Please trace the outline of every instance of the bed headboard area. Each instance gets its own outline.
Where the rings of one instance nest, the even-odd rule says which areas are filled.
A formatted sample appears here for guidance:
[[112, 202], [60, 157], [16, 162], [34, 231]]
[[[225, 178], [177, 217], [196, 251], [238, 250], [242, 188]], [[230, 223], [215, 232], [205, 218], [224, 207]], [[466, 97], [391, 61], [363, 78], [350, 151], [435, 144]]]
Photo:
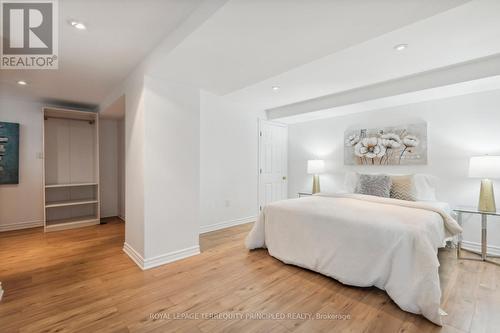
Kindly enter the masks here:
[[[297, 197], [298, 192], [311, 191], [312, 180], [306, 169], [307, 160], [325, 160], [325, 172], [320, 175], [321, 192], [334, 192], [344, 189], [346, 173], [404, 175], [432, 175], [436, 200], [449, 203], [452, 207], [461, 206], [478, 206], [480, 189], [480, 179], [469, 177], [469, 164], [472, 156], [490, 155], [500, 155], [500, 133], [498, 125], [500, 121], [500, 89], [421, 102], [348, 114], [289, 125], [288, 158], [288, 190], [290, 198]], [[466, 235], [478, 238], [477, 217], [471, 217], [470, 228], [466, 220], [465, 229]], [[500, 223], [491, 223], [490, 235], [500, 235], [500, 228]], [[495, 189], [500, 189], [500, 179], [493, 179]], [[491, 243], [500, 247], [500, 236]], [[497, 194], [497, 207], [500, 207], [500, 196]]]

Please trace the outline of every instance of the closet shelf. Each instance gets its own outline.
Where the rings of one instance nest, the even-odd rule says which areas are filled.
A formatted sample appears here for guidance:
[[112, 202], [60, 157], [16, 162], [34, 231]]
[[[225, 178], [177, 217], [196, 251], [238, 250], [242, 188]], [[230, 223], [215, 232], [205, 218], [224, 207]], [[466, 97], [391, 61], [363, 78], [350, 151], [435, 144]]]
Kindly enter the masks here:
[[68, 183], [69, 184], [53, 184], [45, 185], [45, 188], [54, 188], [73, 187], [77, 187], [92, 186], [96, 186], [99, 184], [95, 183], [76, 183], [72, 184]]
[[74, 206], [81, 205], [94, 204], [98, 203], [98, 201], [94, 199], [81, 199], [77, 200], [69, 200], [59, 201], [47, 202], [45, 205], [46, 208], [64, 207], [67, 206]]
[[99, 224], [100, 222], [98, 217], [93, 215], [88, 215], [90, 216], [85, 216], [69, 218], [56, 220], [50, 220], [46, 221], [45, 231], [52, 231], [69, 229], [82, 227], [85, 226], [89, 226]]

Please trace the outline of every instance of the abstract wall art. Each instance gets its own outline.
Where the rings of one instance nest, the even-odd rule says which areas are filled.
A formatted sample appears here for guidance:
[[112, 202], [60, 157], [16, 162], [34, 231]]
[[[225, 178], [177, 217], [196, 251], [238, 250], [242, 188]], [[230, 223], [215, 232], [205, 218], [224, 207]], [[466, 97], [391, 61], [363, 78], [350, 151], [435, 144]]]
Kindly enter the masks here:
[[0, 122], [0, 185], [5, 184], [19, 184], [19, 123], [14, 123]]
[[344, 161], [345, 165], [418, 165], [427, 164], [427, 123], [419, 123], [400, 126], [377, 128], [348, 130], [345, 134], [345, 140]]

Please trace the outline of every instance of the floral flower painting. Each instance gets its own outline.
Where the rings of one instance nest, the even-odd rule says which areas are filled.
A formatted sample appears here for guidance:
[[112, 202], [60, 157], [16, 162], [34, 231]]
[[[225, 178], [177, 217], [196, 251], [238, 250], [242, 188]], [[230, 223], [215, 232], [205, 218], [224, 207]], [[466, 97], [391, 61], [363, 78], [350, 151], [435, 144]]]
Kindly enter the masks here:
[[345, 149], [344, 160], [346, 165], [408, 165], [427, 164], [427, 127], [426, 123], [401, 126], [380, 128], [376, 129], [359, 129], [346, 131], [345, 136]]

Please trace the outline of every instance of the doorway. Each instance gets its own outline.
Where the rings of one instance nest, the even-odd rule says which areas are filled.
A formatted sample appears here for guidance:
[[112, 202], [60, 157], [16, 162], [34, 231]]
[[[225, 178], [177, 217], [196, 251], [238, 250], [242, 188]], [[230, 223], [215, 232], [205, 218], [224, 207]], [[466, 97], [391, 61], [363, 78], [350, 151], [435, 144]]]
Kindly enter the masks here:
[[274, 201], [287, 199], [288, 195], [288, 181], [287, 176], [288, 168], [287, 164], [288, 138], [288, 129], [286, 124], [264, 120], [259, 120], [259, 188], [258, 192], [259, 196], [259, 208], [260, 210], [268, 204]]

